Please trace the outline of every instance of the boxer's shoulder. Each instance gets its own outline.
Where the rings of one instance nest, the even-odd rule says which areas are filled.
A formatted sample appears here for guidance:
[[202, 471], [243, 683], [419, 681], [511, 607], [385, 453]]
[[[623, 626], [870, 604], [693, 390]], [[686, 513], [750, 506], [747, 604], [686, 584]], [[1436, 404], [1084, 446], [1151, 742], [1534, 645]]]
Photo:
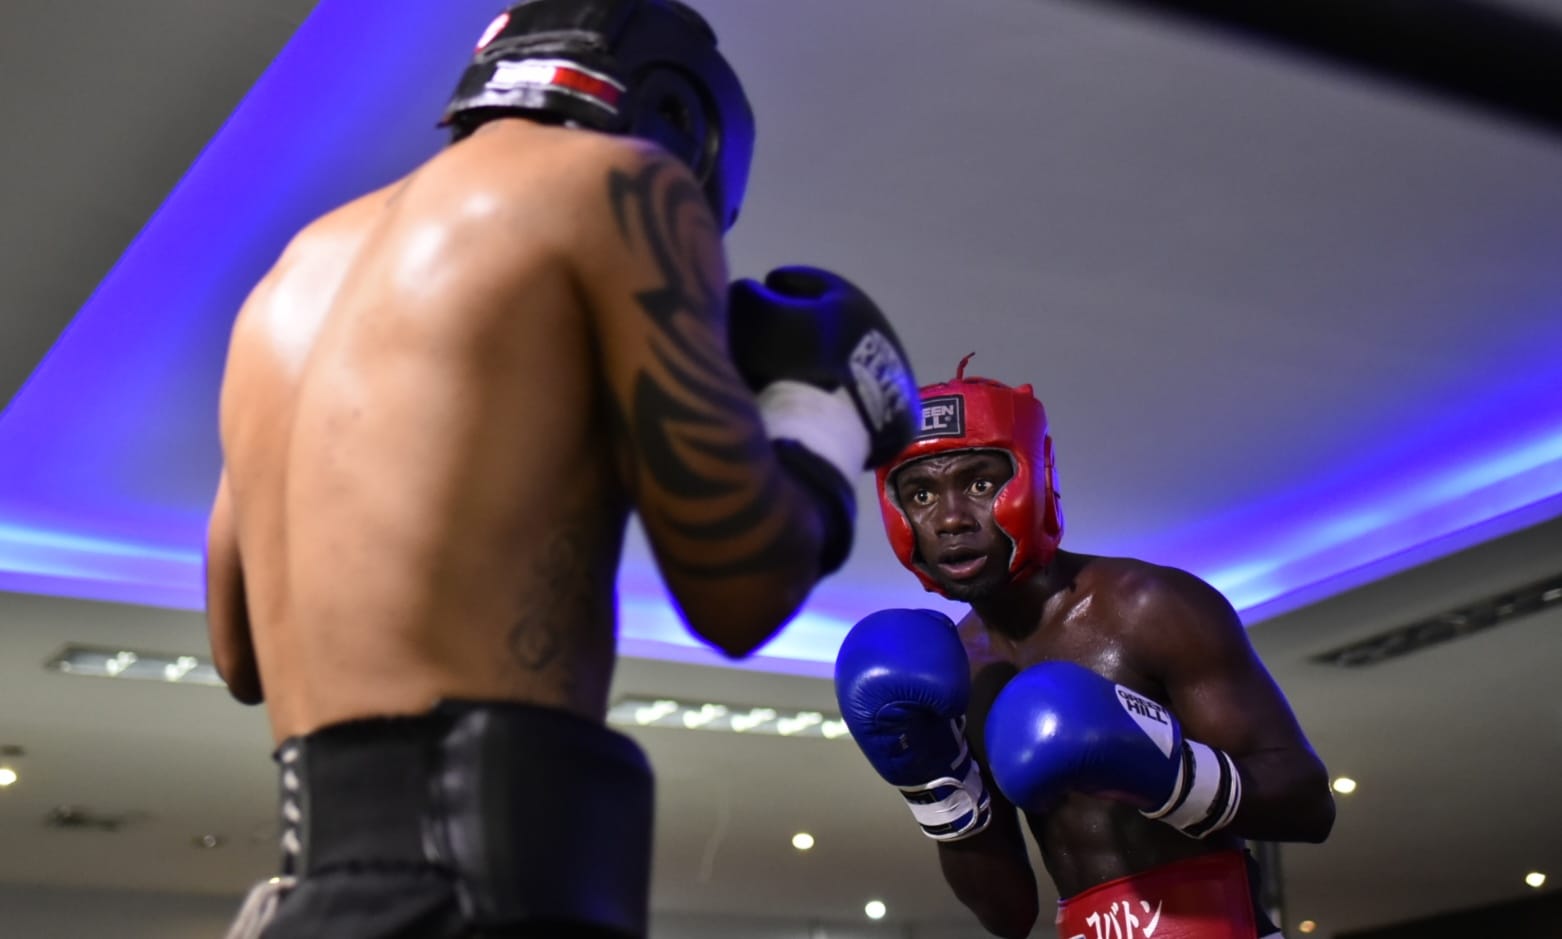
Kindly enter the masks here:
[[1159, 620], [1167, 617], [1202, 616], [1228, 608], [1224, 598], [1210, 584], [1186, 570], [1128, 557], [1092, 557], [1081, 567], [1074, 584], [1075, 603], [1093, 607], [1119, 621], [1134, 622], [1143, 619]]
[[341, 253], [354, 251], [378, 218], [381, 210], [403, 188], [404, 180], [359, 196], [316, 217], [296, 231], [285, 244], [272, 270], [273, 275], [298, 265], [311, 265], [326, 261], [339, 261]]
[[1015, 661], [1023, 667], [1052, 658], [1077, 662], [1133, 687], [1146, 687], [1143, 682], [1160, 673], [1187, 649], [1203, 649], [1229, 640], [1236, 619], [1227, 602], [1210, 585], [1187, 571], [1134, 558], [1059, 554], [1065, 566], [1056, 572], [1063, 585], [1048, 599], [1036, 630], [1018, 634]]
[[503, 202], [558, 206], [578, 214], [584, 201], [602, 202], [618, 177], [636, 178], [650, 174], [690, 185], [697, 196], [699, 188], [690, 169], [656, 144], [633, 137], [579, 131], [521, 120], [496, 121], [432, 159], [424, 168], [438, 175], [441, 187], [457, 187], [482, 191]]
[[258, 333], [268, 345], [274, 338], [270, 331], [285, 321], [287, 332], [297, 337], [301, 321], [310, 325], [306, 331], [312, 335], [327, 307], [322, 303], [298, 303], [298, 298], [332, 296], [344, 273], [373, 228], [381, 209], [400, 187], [399, 182], [361, 196], [320, 215], [294, 233], [285, 244], [272, 265], [251, 290], [234, 319], [234, 337], [242, 344], [247, 337]]
[[1215, 587], [1196, 575], [1180, 568], [1129, 558], [1098, 558], [1080, 574], [1081, 592], [1091, 598], [1092, 620], [1111, 633], [1132, 660], [1138, 662], [1146, 673], [1152, 673], [1188, 657], [1206, 656], [1244, 637], [1240, 619], [1229, 602]]
[[472, 225], [483, 243], [521, 239], [573, 267], [595, 288], [620, 282], [639, 256], [643, 262], [679, 263], [685, 251], [704, 259], [720, 251], [720, 234], [699, 184], [685, 165], [654, 144], [634, 138], [508, 121], [489, 126], [451, 149], [449, 161], [438, 167], [439, 183], [426, 187], [426, 199], [453, 224]]

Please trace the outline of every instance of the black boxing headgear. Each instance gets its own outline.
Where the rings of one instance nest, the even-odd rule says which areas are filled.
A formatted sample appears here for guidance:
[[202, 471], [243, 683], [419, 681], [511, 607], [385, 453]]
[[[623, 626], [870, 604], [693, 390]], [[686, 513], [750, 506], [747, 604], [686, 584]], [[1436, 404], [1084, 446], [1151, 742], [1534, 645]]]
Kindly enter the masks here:
[[717, 49], [715, 33], [698, 13], [676, 0], [526, 0], [501, 13], [486, 30], [439, 124], [452, 127], [457, 141], [498, 112], [654, 141], [687, 165], [702, 186], [718, 222], [726, 230], [736, 219], [746, 186], [753, 149], [754, 117], [739, 79]]

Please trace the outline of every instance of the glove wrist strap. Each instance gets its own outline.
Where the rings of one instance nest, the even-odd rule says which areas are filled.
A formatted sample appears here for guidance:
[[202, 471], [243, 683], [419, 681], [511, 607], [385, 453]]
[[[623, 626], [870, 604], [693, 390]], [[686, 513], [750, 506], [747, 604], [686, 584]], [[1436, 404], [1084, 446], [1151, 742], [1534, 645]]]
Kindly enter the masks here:
[[922, 827], [925, 835], [934, 840], [944, 842], [956, 841], [973, 836], [986, 828], [991, 818], [991, 800], [983, 784], [980, 767], [963, 746], [960, 756], [953, 768], [955, 773], [921, 785], [897, 787], [905, 798], [913, 816]]
[[1156, 810], [1143, 812], [1146, 817], [1163, 821], [1192, 837], [1201, 839], [1229, 825], [1236, 815], [1241, 799], [1241, 778], [1231, 757], [1224, 752], [1195, 741], [1183, 740], [1183, 756], [1176, 783], [1168, 800]]

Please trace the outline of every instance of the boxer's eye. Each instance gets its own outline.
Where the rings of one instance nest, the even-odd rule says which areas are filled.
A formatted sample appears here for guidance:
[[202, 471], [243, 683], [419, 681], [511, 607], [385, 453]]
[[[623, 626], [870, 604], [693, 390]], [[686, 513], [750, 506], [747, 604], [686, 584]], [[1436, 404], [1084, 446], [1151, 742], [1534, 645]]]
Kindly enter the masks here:
[[932, 493], [926, 489], [917, 489], [910, 494], [910, 502], [919, 506], [926, 506], [931, 504], [933, 500]]
[[992, 481], [987, 479], [977, 479], [970, 485], [969, 490], [972, 494], [980, 496], [989, 494], [993, 487]]

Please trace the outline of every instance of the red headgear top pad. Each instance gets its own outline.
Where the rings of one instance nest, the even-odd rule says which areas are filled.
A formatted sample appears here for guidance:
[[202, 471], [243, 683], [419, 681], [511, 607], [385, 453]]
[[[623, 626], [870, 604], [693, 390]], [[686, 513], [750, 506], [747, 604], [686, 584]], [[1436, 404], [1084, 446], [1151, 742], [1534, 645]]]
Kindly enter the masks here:
[[1015, 388], [994, 380], [963, 375], [969, 354], [960, 362], [955, 379], [921, 388], [922, 426], [913, 444], [877, 472], [883, 520], [892, 547], [901, 563], [918, 576], [927, 591], [943, 592], [918, 561], [915, 535], [892, 487], [894, 471], [917, 459], [956, 451], [988, 449], [1005, 451], [1012, 460], [1014, 473], [995, 498], [993, 514], [996, 524], [1013, 542], [1009, 569], [1011, 582], [1050, 562], [1062, 537], [1064, 521], [1057, 493], [1052, 445], [1045, 411], [1029, 384]]

